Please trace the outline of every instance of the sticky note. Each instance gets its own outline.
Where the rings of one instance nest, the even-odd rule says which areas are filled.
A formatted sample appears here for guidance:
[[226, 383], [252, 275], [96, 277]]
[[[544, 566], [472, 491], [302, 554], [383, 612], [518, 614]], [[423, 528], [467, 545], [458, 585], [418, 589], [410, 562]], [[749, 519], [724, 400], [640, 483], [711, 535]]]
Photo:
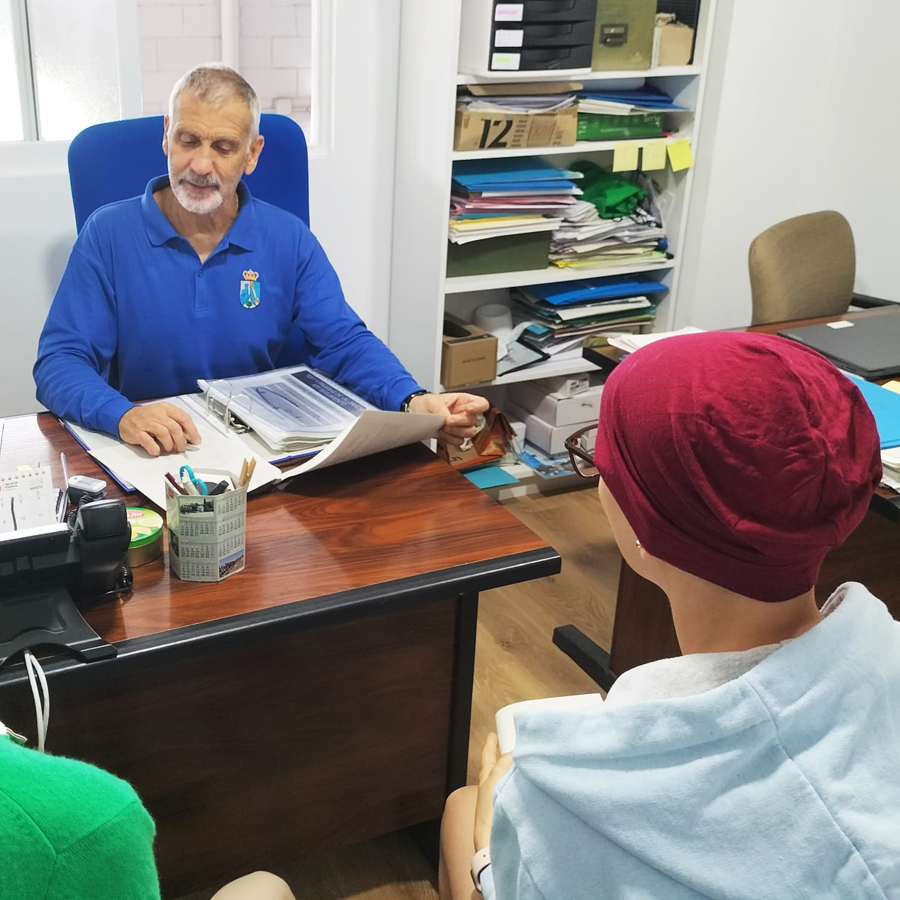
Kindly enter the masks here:
[[639, 146], [637, 142], [632, 141], [616, 143], [614, 148], [613, 167], [613, 172], [628, 171], [635, 171], [638, 167], [638, 158]]
[[644, 172], [664, 169], [666, 165], [666, 142], [662, 141], [654, 141], [644, 145], [642, 151], [642, 162], [641, 167]]
[[682, 140], [668, 144], [667, 149], [670, 163], [673, 171], [678, 171], [689, 168], [693, 166], [693, 159], [689, 140]]

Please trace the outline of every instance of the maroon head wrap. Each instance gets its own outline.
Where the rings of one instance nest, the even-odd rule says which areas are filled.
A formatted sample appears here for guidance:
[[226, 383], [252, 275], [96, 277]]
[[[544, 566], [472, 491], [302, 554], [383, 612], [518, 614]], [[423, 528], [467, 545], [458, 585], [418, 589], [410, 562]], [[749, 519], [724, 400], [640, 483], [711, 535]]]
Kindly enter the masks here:
[[799, 344], [776, 336], [730, 332], [711, 332], [663, 339], [632, 353], [607, 380], [602, 397], [595, 461], [603, 479], [643, 546], [651, 555], [733, 592], [763, 601], [782, 601], [804, 593], [815, 584], [825, 553], [843, 542], [863, 518], [881, 475], [879, 441], [874, 420], [860, 391], [825, 358]]

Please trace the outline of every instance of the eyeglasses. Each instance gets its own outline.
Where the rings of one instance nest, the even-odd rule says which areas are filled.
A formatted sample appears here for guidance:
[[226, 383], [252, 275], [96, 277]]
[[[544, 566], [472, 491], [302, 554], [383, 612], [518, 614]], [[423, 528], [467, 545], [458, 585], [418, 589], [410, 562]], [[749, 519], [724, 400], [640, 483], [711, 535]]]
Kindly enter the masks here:
[[585, 478], [593, 478], [598, 476], [599, 472], [594, 463], [593, 454], [598, 426], [592, 425], [580, 429], [568, 437], [565, 442], [565, 446], [568, 451], [573, 468], [578, 475]]

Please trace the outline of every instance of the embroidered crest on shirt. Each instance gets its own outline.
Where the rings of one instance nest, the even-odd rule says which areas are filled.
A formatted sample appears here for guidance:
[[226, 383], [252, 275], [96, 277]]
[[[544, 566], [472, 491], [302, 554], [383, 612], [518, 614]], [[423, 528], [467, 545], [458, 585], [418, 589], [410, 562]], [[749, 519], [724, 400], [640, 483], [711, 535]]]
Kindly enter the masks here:
[[241, 281], [240, 292], [240, 303], [246, 308], [251, 309], [257, 307], [260, 301], [260, 294], [259, 273], [252, 270], [246, 270], [242, 272], [244, 280]]

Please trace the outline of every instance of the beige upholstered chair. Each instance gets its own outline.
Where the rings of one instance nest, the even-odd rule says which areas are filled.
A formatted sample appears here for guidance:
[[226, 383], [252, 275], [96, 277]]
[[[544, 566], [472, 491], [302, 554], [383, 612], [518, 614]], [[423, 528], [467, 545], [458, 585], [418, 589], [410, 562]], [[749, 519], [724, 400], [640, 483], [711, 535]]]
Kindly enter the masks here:
[[846, 312], [852, 300], [855, 275], [855, 247], [851, 228], [843, 215], [834, 211], [822, 211], [788, 219], [771, 227], [757, 236], [751, 244], [749, 254], [749, 269], [752, 299], [752, 324], [759, 324], [811, 317], [838, 315]]

